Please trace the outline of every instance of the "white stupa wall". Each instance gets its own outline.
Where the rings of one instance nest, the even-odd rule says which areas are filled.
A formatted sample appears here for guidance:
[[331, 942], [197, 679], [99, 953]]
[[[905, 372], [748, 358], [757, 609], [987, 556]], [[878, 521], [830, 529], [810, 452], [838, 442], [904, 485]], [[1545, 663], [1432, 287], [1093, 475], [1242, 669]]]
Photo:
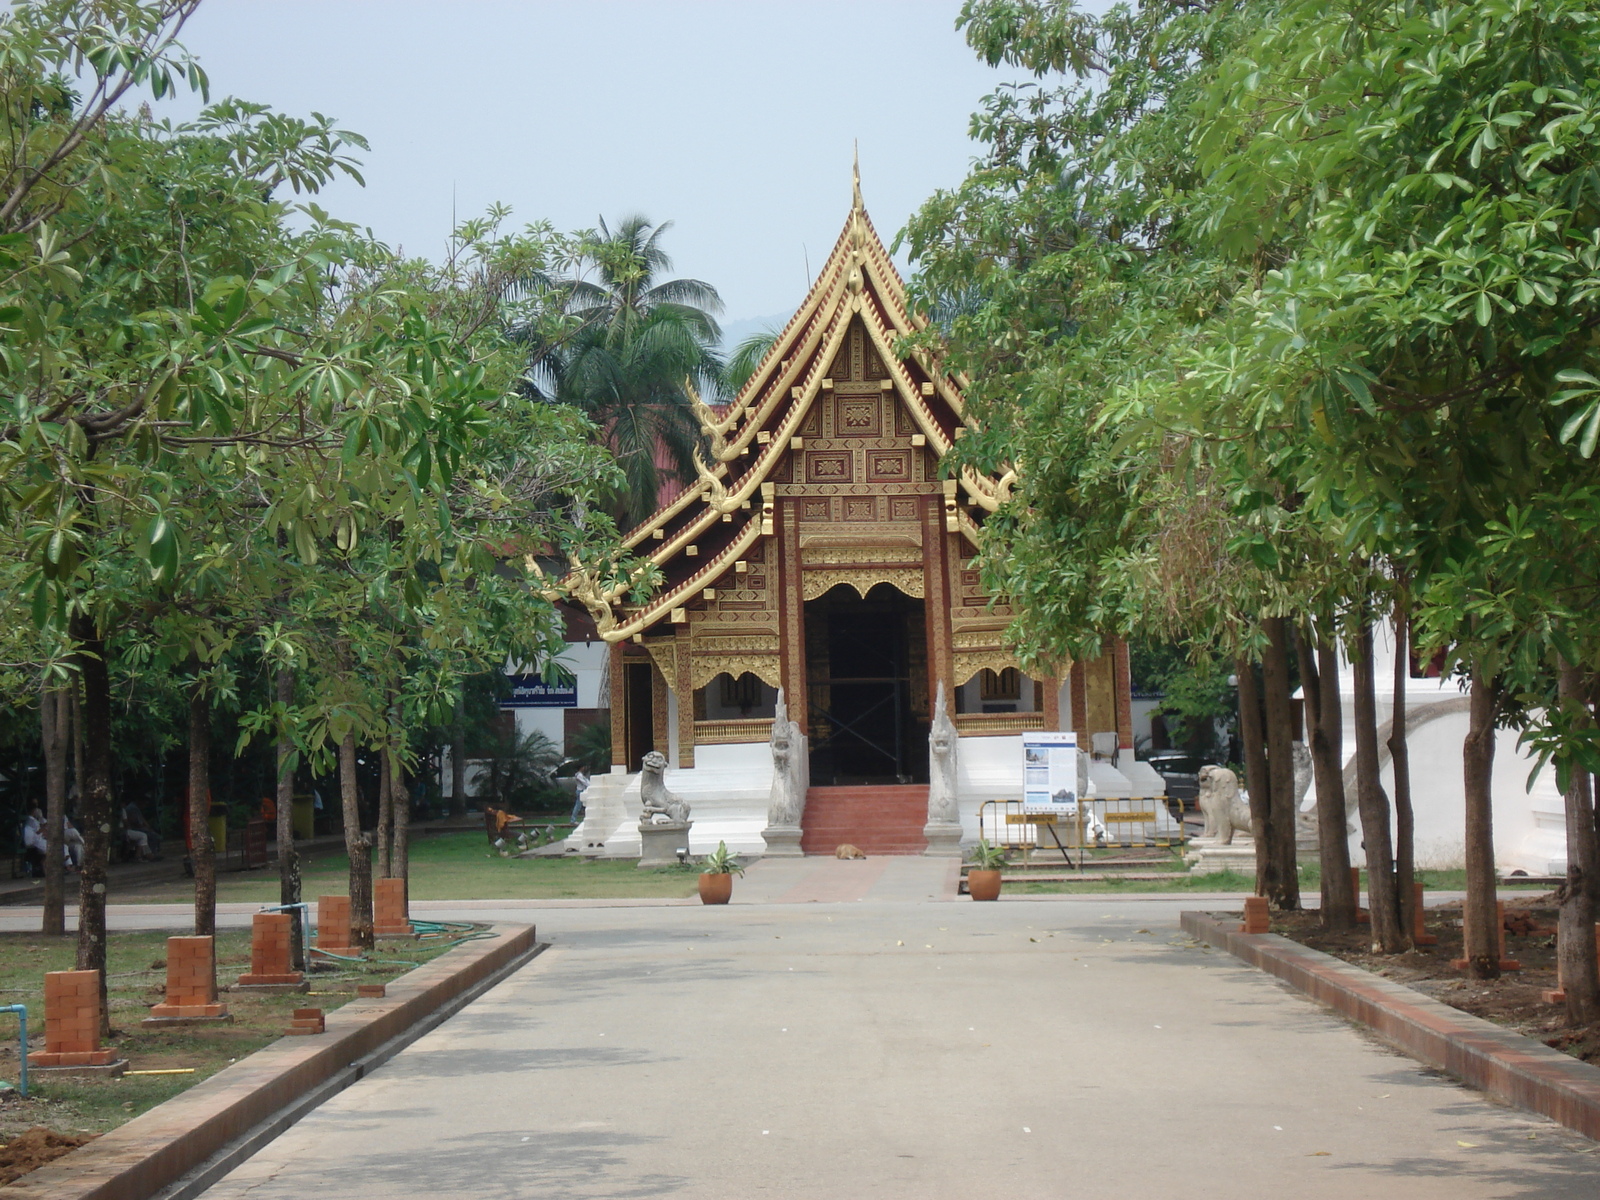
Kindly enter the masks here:
[[[1406, 679], [1407, 726], [1417, 865], [1429, 869], [1460, 869], [1464, 864], [1465, 797], [1462, 750], [1468, 727], [1465, 694], [1456, 679]], [[1517, 870], [1534, 875], [1565, 873], [1566, 843], [1563, 800], [1556, 788], [1553, 768], [1546, 767], [1528, 788], [1534, 759], [1518, 747], [1516, 731], [1497, 731], [1495, 760], [1491, 779], [1496, 866], [1503, 875]], [[1393, 805], [1393, 767], [1388, 758], [1386, 725], [1393, 716], [1394, 637], [1387, 624], [1373, 631], [1382, 784]], [[1354, 672], [1341, 655], [1340, 678], [1347, 801], [1353, 863], [1364, 864], [1354, 789]]]
[[[1531, 875], [1562, 874], [1566, 868], [1566, 844], [1563, 799], [1556, 788], [1553, 768], [1541, 769], [1530, 792], [1526, 786], [1533, 761], [1518, 749], [1516, 731], [1497, 731], [1495, 759], [1491, 779], [1493, 802], [1493, 837], [1497, 870], [1504, 875], [1518, 870]], [[1464, 864], [1465, 801], [1461, 750], [1468, 727], [1468, 713], [1456, 710], [1407, 730], [1417, 864], [1424, 869], [1460, 869]], [[1352, 863], [1365, 864], [1353, 787], [1348, 795]], [[1393, 762], [1386, 762], [1380, 774], [1393, 818]]]

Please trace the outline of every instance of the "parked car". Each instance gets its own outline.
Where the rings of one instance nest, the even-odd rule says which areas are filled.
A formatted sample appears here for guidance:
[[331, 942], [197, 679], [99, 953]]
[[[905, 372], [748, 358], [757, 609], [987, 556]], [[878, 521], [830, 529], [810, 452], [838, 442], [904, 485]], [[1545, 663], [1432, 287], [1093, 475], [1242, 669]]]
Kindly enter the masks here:
[[1205, 765], [1217, 765], [1218, 759], [1214, 754], [1196, 753], [1180, 749], [1169, 749], [1151, 752], [1146, 761], [1165, 781], [1168, 799], [1180, 801], [1185, 809], [1197, 808], [1200, 769]]

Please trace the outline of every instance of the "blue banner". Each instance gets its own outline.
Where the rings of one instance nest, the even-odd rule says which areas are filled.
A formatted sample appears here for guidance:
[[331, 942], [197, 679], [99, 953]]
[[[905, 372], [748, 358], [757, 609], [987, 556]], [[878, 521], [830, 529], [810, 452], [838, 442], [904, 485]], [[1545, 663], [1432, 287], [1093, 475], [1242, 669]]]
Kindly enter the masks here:
[[509, 677], [512, 687], [510, 696], [499, 701], [499, 708], [577, 707], [577, 680], [565, 682], [547, 682], [538, 675], [515, 675]]

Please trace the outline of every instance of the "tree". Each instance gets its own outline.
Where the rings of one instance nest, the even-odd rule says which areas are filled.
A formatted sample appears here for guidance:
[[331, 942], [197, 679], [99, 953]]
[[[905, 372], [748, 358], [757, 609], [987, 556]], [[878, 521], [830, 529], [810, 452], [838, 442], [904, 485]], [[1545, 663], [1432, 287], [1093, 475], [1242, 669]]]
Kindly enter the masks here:
[[576, 328], [557, 339], [532, 339], [536, 366], [526, 378], [529, 389], [575, 406], [595, 423], [622, 469], [627, 486], [615, 509], [620, 521], [630, 526], [655, 509], [661, 485], [659, 458], [664, 454], [680, 481], [696, 478], [692, 455], [701, 440], [700, 421], [693, 408], [693, 389], [714, 397], [723, 385], [722, 365], [714, 350], [721, 337], [715, 316], [723, 308], [714, 287], [696, 279], [660, 279], [672, 264], [659, 242], [672, 223], [653, 225], [641, 215], [626, 217], [614, 232], [601, 220], [599, 231], [579, 241], [578, 275], [555, 285]]

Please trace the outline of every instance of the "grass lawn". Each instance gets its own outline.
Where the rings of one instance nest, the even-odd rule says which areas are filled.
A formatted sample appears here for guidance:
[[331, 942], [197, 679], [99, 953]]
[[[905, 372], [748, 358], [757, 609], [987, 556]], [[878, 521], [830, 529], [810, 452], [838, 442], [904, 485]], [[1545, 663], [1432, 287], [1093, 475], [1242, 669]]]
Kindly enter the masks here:
[[[130, 1062], [130, 1070], [190, 1069], [193, 1073], [96, 1079], [55, 1079], [30, 1072], [30, 1097], [25, 1100], [13, 1093], [0, 1100], [0, 1137], [9, 1141], [20, 1131], [39, 1125], [63, 1134], [100, 1134], [200, 1082], [232, 1062], [283, 1036], [295, 1007], [310, 1006], [333, 1010], [355, 998], [355, 984], [390, 980], [444, 951], [447, 937], [432, 943], [385, 943], [374, 961], [312, 975], [309, 994], [271, 995], [224, 993], [234, 1024], [145, 1030], [139, 1023], [164, 996], [166, 936], [187, 929], [111, 933], [108, 946], [108, 982], [111, 1022], [116, 1034], [108, 1043]], [[46, 971], [74, 969], [76, 937], [48, 938], [35, 934], [0, 933], [0, 991], [5, 1003], [28, 1005], [30, 1046], [39, 1050], [44, 1044], [43, 976]], [[225, 986], [250, 965], [250, 933], [241, 929], [217, 935], [218, 981]], [[19, 1066], [14, 1017], [6, 1013], [0, 1023], [0, 1076], [15, 1084]]]
[[[501, 858], [489, 845], [482, 831], [430, 835], [416, 840], [410, 849], [410, 898], [414, 901], [466, 899], [545, 899], [686, 898], [695, 894], [698, 872], [690, 867], [641, 872], [632, 861], [586, 861], [573, 858], [545, 859]], [[270, 870], [224, 873], [218, 879], [218, 902], [277, 903], [279, 893], [276, 872]], [[303, 876], [303, 895], [309, 899], [324, 894], [348, 893], [348, 857], [338, 854], [307, 863]], [[192, 883], [178, 880], [116, 893], [114, 903], [180, 903], [192, 900]]]
[[[1019, 879], [1020, 871], [1008, 878], [1005, 887], [1007, 893], [1015, 895], [1044, 894], [1232, 892], [1252, 894], [1255, 886], [1254, 876], [1232, 872], [1192, 875], [1182, 871], [1171, 863], [1158, 860], [1145, 867], [1107, 869], [1146, 872], [1172, 870], [1171, 880], [1106, 880], [1078, 882], [1050, 882]], [[1417, 878], [1428, 891], [1465, 891], [1465, 872], [1461, 870], [1439, 871], [1417, 871]], [[1320, 886], [1320, 869], [1316, 863], [1301, 864], [1300, 883], [1303, 894], [1316, 895]], [[1502, 878], [1499, 889], [1503, 893], [1530, 892], [1536, 894], [1550, 891], [1546, 885], [1522, 884]]]

